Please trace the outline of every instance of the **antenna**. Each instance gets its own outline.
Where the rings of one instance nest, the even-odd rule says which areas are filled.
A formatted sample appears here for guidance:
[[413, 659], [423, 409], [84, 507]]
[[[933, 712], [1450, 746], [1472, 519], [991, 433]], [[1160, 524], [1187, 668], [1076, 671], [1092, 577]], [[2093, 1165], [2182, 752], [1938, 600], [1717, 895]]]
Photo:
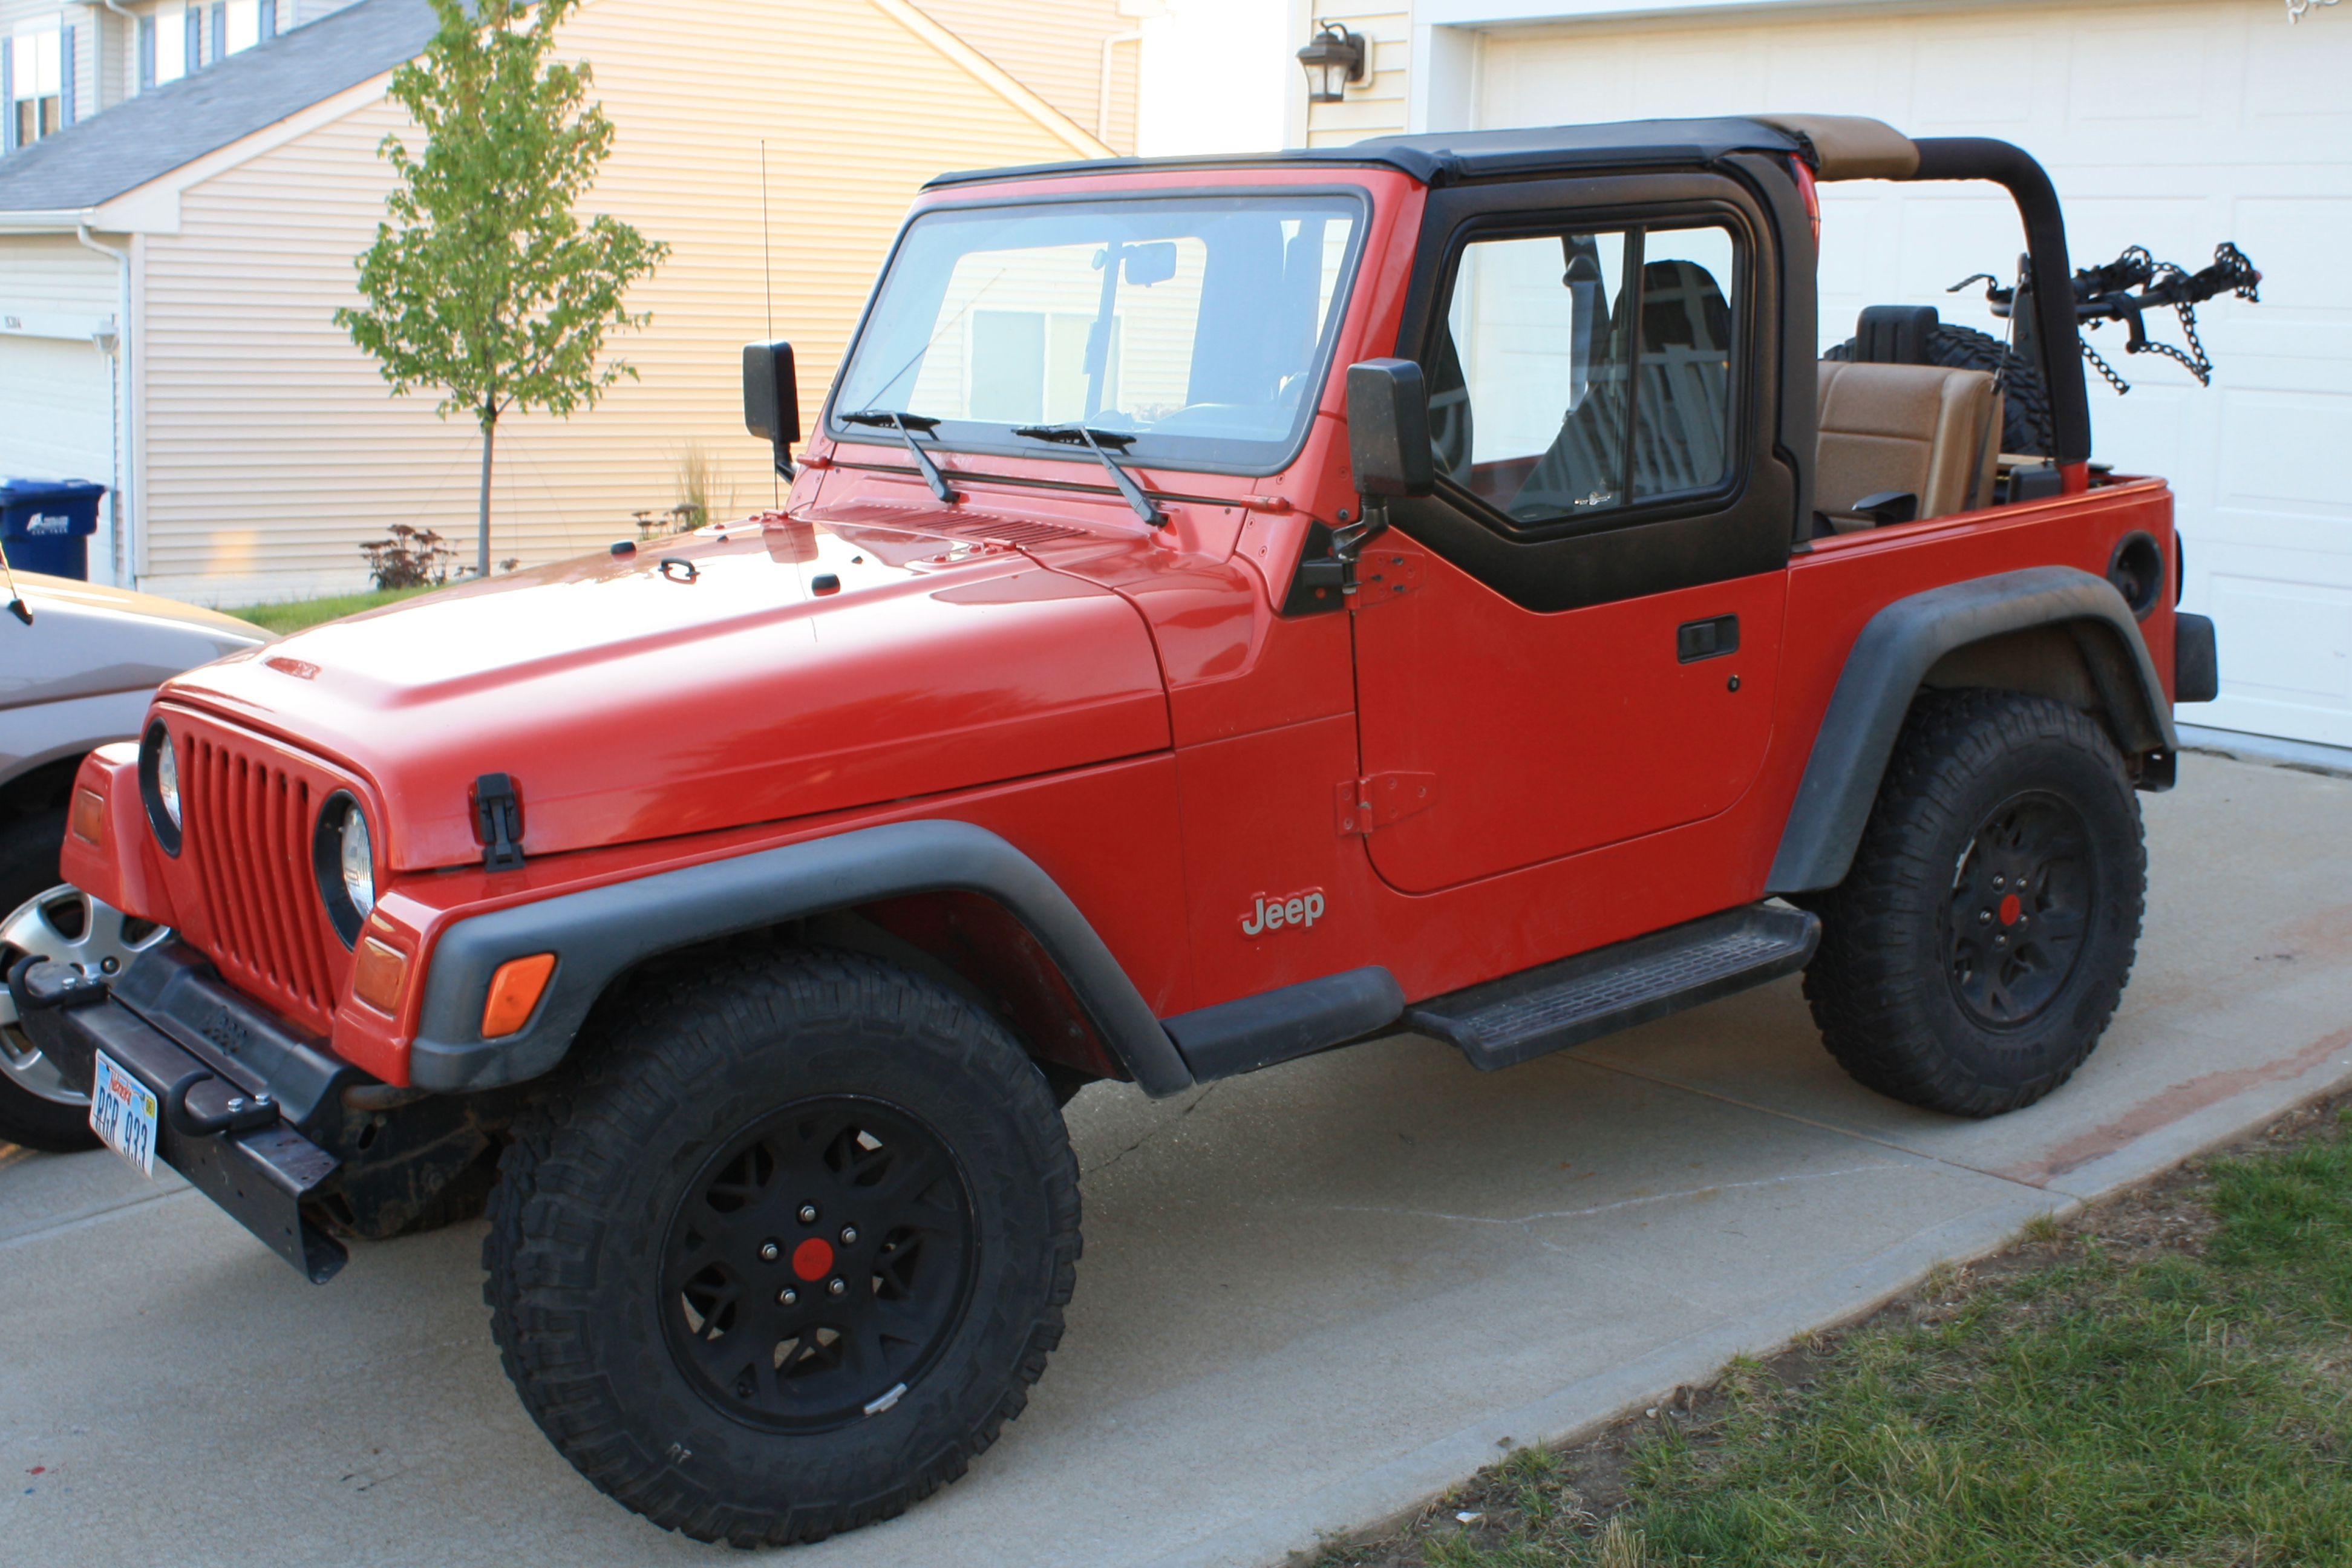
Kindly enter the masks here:
[[5, 608], [28, 626], [34, 623], [34, 616], [16, 586], [13, 574], [13, 569], [7, 560], [5, 546], [0, 546], [0, 574], [5, 574], [10, 597]]
[[[762, 233], [763, 279], [765, 307], [766, 339], [772, 343], [774, 340], [772, 311], [772, 263], [770, 247], [770, 229], [768, 213], [768, 184], [765, 139], [759, 140]], [[777, 477], [772, 472], [772, 508], [781, 509], [781, 487]]]

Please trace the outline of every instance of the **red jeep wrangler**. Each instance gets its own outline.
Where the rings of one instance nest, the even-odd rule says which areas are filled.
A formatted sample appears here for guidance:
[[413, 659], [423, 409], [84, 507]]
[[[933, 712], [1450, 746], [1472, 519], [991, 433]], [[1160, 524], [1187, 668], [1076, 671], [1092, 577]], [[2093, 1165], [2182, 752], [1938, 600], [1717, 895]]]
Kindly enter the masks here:
[[[1267, 157], [1083, 163], [942, 177], [905, 226], [803, 458], [788, 346], [746, 351], [747, 418], [793, 479], [784, 510], [454, 590], [229, 657], [164, 685], [141, 743], [100, 752], [79, 773], [65, 870], [93, 895], [179, 935], [110, 980], [27, 958], [9, 976], [28, 1034], [94, 1097], [93, 1124], [136, 1163], [173, 1165], [314, 1281], [336, 1271], [344, 1237], [382, 1237], [488, 1206], [486, 1292], [507, 1370], [546, 1435], [594, 1484], [665, 1527], [747, 1545], [813, 1538], [891, 1514], [957, 1475], [1018, 1411], [1060, 1335], [1080, 1249], [1077, 1175], [1057, 1106], [1096, 1079], [1130, 1079], [1154, 1097], [1386, 1033], [1419, 1031], [1492, 1070], [1800, 970], [1830, 1051], [1866, 1085], [1919, 1106], [1979, 1117], [2031, 1103], [2065, 1080], [2099, 1039], [2131, 968], [2145, 879], [2136, 791], [2174, 781], [2173, 703], [2214, 694], [2212, 627], [2173, 608], [2180, 563], [2166, 483], [2094, 468], [2077, 321], [2172, 300], [2186, 273], [2085, 302], [2042, 169], [2004, 142], [1907, 138], [1866, 120], [1759, 117], [1409, 137]], [[2030, 242], [2006, 349], [1982, 356], [1926, 310], [1874, 310], [1842, 360], [1816, 360], [1816, 180], [1994, 180], [2013, 193]]]

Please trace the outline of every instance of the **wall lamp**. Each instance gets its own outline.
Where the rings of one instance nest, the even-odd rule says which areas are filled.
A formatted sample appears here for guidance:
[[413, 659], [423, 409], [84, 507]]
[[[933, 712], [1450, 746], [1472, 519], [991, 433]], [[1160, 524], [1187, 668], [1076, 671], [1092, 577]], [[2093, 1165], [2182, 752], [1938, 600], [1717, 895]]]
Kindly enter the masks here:
[[1343, 100], [1345, 86], [1367, 80], [1368, 49], [1364, 35], [1348, 31], [1339, 24], [1325, 21], [1316, 37], [1296, 53], [1310, 84], [1310, 103], [1336, 103]]

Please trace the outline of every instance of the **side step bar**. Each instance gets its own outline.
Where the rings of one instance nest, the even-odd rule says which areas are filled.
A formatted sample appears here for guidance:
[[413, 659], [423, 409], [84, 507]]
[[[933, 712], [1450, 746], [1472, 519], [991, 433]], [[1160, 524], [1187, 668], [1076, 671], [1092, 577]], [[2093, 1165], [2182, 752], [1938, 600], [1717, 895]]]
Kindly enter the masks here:
[[1793, 973], [1808, 963], [1820, 939], [1820, 920], [1810, 912], [1759, 904], [1729, 910], [1422, 1002], [1405, 1010], [1404, 1026], [1457, 1047], [1475, 1068], [1488, 1072], [1661, 1017]]

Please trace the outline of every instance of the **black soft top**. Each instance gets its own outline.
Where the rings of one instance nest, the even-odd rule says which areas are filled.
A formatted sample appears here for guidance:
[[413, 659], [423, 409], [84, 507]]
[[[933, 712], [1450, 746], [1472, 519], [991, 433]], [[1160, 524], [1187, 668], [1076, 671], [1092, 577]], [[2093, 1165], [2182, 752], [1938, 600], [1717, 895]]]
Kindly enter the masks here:
[[1747, 118], [1635, 121], [1567, 126], [1376, 137], [1344, 146], [1286, 150], [1269, 153], [1190, 157], [1116, 157], [942, 174], [927, 183], [926, 189], [984, 182], [1133, 171], [1265, 167], [1341, 167], [1371, 165], [1393, 167], [1433, 187], [1469, 178], [1604, 167], [1701, 165], [1738, 152], [1795, 153], [1804, 150], [1799, 140], [1780, 129]]

